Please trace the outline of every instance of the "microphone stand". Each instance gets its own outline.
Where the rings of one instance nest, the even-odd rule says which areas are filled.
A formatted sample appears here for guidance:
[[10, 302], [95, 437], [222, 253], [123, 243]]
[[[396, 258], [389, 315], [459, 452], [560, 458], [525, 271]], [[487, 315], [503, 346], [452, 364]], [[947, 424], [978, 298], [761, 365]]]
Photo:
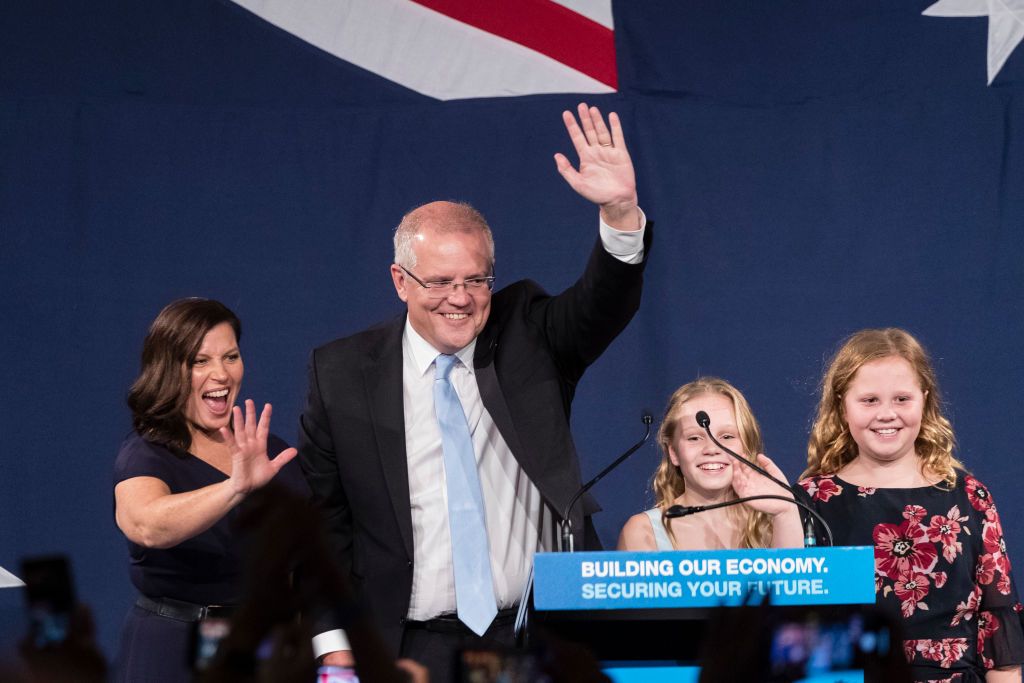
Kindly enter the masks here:
[[574, 552], [574, 543], [572, 535], [572, 523], [570, 514], [575, 503], [607, 474], [618, 466], [626, 459], [640, 448], [648, 439], [650, 435], [653, 418], [649, 412], [644, 412], [642, 419], [645, 429], [645, 433], [641, 439], [613, 462], [580, 488], [564, 509], [561, 522], [559, 523], [561, 535], [559, 545], [559, 552]]
[[[559, 526], [560, 531], [559, 546], [559, 552], [574, 552], [574, 545], [572, 535], [572, 525], [570, 514], [576, 502], [605, 476], [641, 447], [649, 439], [653, 417], [649, 412], [645, 411], [642, 416], [642, 421], [645, 426], [645, 432], [641, 440], [634, 445], [592, 479], [582, 486], [565, 507]], [[521, 596], [513, 629], [515, 641], [521, 645], [526, 645], [527, 627], [529, 619], [529, 602], [531, 598], [534, 584], [534, 568], [531, 562], [530, 572]]]
[[522, 592], [515, 619], [513, 630], [514, 640], [519, 646], [524, 647], [527, 645], [527, 633], [526, 629], [528, 624], [529, 602], [531, 600], [534, 582], [534, 566], [532, 561], [527, 581]]
[[[808, 518], [804, 523], [804, 541], [805, 547], [814, 547], [817, 543], [813, 528], [813, 520], [818, 521], [824, 530], [828, 541], [828, 546], [833, 546], [833, 536], [830, 528], [822, 516], [810, 507], [796, 500], [796, 493], [794, 488], [787, 483], [773, 476], [757, 464], [726, 447], [715, 438], [710, 429], [710, 419], [706, 411], [698, 411], [695, 417], [698, 425], [702, 427], [712, 442], [723, 451], [793, 494], [794, 498], [787, 498], [783, 496], [754, 496], [706, 506], [697, 506], [692, 512], [676, 515], [680, 516], [731, 505], [748, 500], [767, 499], [779, 499], [792, 502], [808, 512], [814, 519]], [[680, 508], [687, 509], [682, 506], [672, 506], [672, 508]]]

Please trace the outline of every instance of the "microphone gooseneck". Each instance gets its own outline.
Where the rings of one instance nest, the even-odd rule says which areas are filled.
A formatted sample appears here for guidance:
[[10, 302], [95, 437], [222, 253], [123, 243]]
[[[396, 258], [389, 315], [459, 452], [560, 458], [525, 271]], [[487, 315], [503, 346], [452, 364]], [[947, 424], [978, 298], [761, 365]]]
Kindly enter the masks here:
[[[756, 500], [780, 500], [791, 503], [803, 509], [821, 521], [831, 544], [831, 531], [828, 526], [812, 508], [794, 498], [778, 495], [763, 494], [734, 499], [713, 504], [692, 506], [674, 505], [665, 510], [665, 517], [669, 519], [683, 517], [702, 512], [735, 505]], [[807, 524], [805, 528], [805, 547], [812, 547], [817, 544], [813, 534], [813, 525]], [[807, 529], [811, 528], [811, 542], [807, 543]]]
[[642, 438], [614, 461], [581, 487], [571, 499], [564, 509], [560, 526], [561, 533], [559, 550], [563, 552], [574, 552], [574, 545], [572, 535], [572, 524], [570, 516], [573, 508], [577, 501], [606, 475], [617, 467], [644, 444], [650, 436], [653, 417], [650, 411], [645, 410], [640, 418], [645, 426], [645, 432]]
[[665, 517], [670, 519], [683, 517], [702, 512], [731, 506], [755, 500], [782, 500], [802, 505], [792, 499], [784, 496], [768, 494], [764, 494], [733, 499], [712, 504], [691, 506], [677, 505], [670, 506], [665, 512]]
[[[791, 485], [773, 476], [760, 466], [726, 447], [715, 438], [710, 429], [710, 419], [706, 411], [698, 411], [695, 416], [697, 422], [704, 430], [713, 443], [726, 453], [793, 494], [793, 499], [782, 496], [767, 495], [736, 499], [706, 506], [693, 506], [700, 509], [687, 508], [683, 506], [672, 506], [665, 512], [678, 508], [689, 511], [674, 515], [678, 517], [736, 504], [749, 500], [772, 499], [778, 499], [790, 502], [807, 511], [816, 520], [821, 524], [827, 538], [829, 547], [833, 545], [833, 537], [830, 527], [817, 511], [796, 499], [796, 491]], [[812, 547], [817, 545], [812, 519], [802, 520], [805, 547]]]

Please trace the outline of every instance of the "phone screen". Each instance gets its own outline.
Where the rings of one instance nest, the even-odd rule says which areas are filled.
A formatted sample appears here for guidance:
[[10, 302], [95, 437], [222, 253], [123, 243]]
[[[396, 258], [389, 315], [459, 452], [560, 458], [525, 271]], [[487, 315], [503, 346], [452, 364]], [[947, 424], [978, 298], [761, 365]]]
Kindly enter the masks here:
[[210, 664], [217, 652], [219, 645], [227, 636], [230, 630], [230, 621], [225, 618], [215, 618], [209, 617], [195, 623], [195, 627], [193, 642], [193, 668], [197, 671], [202, 671]]
[[71, 575], [70, 562], [66, 556], [26, 557], [21, 562], [22, 577], [25, 583], [25, 591], [29, 621], [29, 637], [34, 647], [42, 649], [52, 645], [63, 643], [67, 638], [75, 597]]
[[325, 665], [319, 667], [317, 673], [317, 683], [360, 683], [353, 668]]
[[526, 650], [502, 649], [481, 649], [471, 648], [460, 651], [458, 660], [459, 674], [458, 681], [469, 683], [529, 683], [545, 679], [541, 663], [536, 653]]
[[[230, 634], [231, 624], [231, 619], [227, 617], [213, 617], [209, 616], [196, 622], [193, 627], [193, 631], [190, 654], [192, 666], [195, 671], [203, 671], [210, 665], [216, 655], [221, 644]], [[257, 663], [264, 661], [271, 656], [274, 645], [273, 638], [268, 636], [261, 641], [254, 654]]]
[[770, 657], [771, 680], [776, 681], [864, 681], [864, 668], [869, 662], [885, 658], [889, 653], [891, 633], [885, 623], [866, 620], [859, 614], [853, 614], [848, 619], [835, 621], [818, 619], [812, 616], [803, 620], [783, 621], [773, 628]]

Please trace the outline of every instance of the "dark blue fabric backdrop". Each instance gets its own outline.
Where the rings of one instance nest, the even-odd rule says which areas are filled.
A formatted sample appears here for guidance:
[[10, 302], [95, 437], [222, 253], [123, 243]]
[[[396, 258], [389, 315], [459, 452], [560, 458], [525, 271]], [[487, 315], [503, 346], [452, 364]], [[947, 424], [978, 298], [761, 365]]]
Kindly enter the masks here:
[[[222, 0], [156, 2], [17, 0], [0, 5], [0, 220], [4, 375], [0, 424], [0, 565], [14, 569], [21, 555], [60, 551], [71, 554], [82, 596], [96, 608], [103, 643], [111, 650], [121, 616], [132, 599], [123, 540], [113, 524], [110, 472], [115, 450], [131, 424], [122, 398], [135, 373], [144, 329], [163, 304], [185, 295], [215, 296], [236, 310], [245, 325], [246, 396], [275, 402], [275, 431], [292, 440], [303, 398], [306, 355], [313, 346], [401, 311], [388, 277], [391, 229], [406, 208], [437, 197], [469, 200], [491, 219], [498, 243], [497, 273], [503, 283], [529, 275], [554, 291], [572, 282], [596, 232], [596, 212], [560, 181], [550, 155], [570, 149], [558, 115], [580, 99], [571, 95], [438, 103], [325, 55]], [[991, 487], [1005, 517], [1012, 558], [1024, 558], [1022, 464], [1014, 431], [1024, 420], [1020, 401], [1024, 235], [1024, 48], [1012, 56], [991, 88], [985, 85], [986, 20], [921, 17], [928, 0], [746, 2], [649, 0], [615, 5], [621, 93], [592, 100], [621, 113], [639, 173], [641, 204], [659, 226], [642, 311], [580, 385], [573, 423], [586, 474], [592, 474], [638, 437], [643, 406], [659, 412], [672, 388], [705, 372], [728, 377], [745, 391], [765, 429], [768, 449], [791, 478], [800, 473], [822, 362], [841, 337], [863, 326], [904, 326], [921, 337], [933, 354], [965, 461]], [[623, 520], [651, 503], [646, 484], [659, 455], [647, 447], [596, 490], [606, 509], [596, 522], [606, 544], [613, 544]], [[0, 631], [13, 640], [22, 621], [18, 591], [0, 591]]]

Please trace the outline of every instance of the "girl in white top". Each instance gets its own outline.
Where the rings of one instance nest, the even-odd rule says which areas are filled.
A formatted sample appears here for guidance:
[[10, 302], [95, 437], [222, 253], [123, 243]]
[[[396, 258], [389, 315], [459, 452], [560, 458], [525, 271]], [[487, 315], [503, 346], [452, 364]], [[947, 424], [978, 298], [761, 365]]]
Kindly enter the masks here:
[[766, 494], [792, 497], [791, 493], [738, 461], [713, 443], [695, 419], [700, 410], [709, 414], [711, 432], [723, 445], [755, 462], [778, 479], [785, 481], [782, 471], [764, 454], [760, 429], [748, 403], [740, 391], [724, 380], [707, 376], [683, 385], [671, 397], [657, 437], [663, 456], [652, 482], [657, 507], [629, 518], [620, 535], [617, 549], [635, 551], [644, 550], [753, 548], [766, 547], [802, 547], [803, 534], [797, 506], [780, 500], [764, 500], [725, 507], [675, 519], [666, 519], [663, 512], [673, 505], [702, 506], [742, 497]]

